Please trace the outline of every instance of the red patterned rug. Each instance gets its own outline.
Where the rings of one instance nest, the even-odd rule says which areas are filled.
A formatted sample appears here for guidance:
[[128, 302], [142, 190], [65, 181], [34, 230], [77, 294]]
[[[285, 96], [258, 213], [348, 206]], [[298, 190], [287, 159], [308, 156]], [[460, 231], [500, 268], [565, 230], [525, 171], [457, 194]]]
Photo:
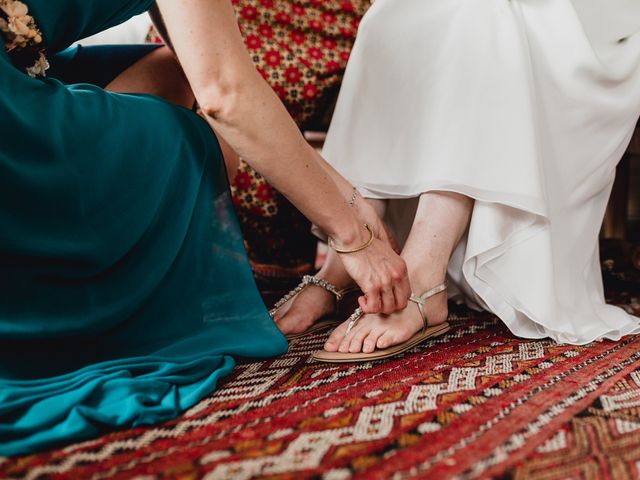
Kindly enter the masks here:
[[[178, 419], [154, 428], [140, 428], [106, 435], [100, 439], [33, 456], [0, 460], [0, 478], [111, 479], [247, 479], [251, 478], [288, 479], [313, 478], [335, 480], [354, 478], [520, 478], [524, 479], [609, 478], [640, 478], [640, 337], [631, 337], [618, 342], [598, 342], [582, 347], [516, 339], [493, 316], [460, 310], [451, 315], [452, 330], [446, 335], [426, 343], [402, 357], [385, 362], [338, 366], [313, 363], [308, 355], [323, 344], [325, 333], [295, 341], [286, 356], [268, 361], [242, 364], [220, 390]], [[640, 281], [611, 273], [608, 282], [616, 287], [611, 300], [640, 315], [638, 300]]]

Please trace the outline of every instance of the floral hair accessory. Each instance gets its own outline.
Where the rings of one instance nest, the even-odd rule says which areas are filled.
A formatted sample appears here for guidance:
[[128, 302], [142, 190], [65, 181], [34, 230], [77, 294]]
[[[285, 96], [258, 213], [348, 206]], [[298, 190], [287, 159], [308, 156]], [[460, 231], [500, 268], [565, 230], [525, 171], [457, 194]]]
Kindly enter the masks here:
[[16, 66], [25, 70], [30, 77], [44, 77], [49, 65], [44, 52], [43, 40], [41, 32], [37, 27], [34, 19], [29, 13], [28, 6], [23, 2], [16, 0], [0, 0], [0, 29], [5, 39], [4, 46], [9, 55]]

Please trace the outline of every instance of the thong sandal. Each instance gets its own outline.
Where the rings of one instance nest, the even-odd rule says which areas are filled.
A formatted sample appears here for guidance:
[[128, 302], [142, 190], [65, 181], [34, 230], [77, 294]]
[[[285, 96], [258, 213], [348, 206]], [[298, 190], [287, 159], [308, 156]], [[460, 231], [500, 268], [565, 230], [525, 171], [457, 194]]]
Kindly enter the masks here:
[[[441, 335], [450, 329], [448, 322], [433, 326], [429, 326], [429, 321], [426, 313], [424, 309], [424, 303], [431, 297], [446, 291], [448, 284], [444, 282], [419, 296], [412, 293], [409, 300], [417, 304], [419, 310], [423, 320], [423, 326], [422, 330], [414, 335], [408, 340], [400, 344], [384, 349], [379, 349], [371, 353], [354, 353], [328, 352], [325, 350], [321, 350], [314, 353], [312, 358], [317, 361], [329, 363], [350, 363], [363, 362], [386, 359], [407, 351], [408, 350], [421, 343], [429, 338]], [[364, 314], [359, 307], [348, 320], [349, 323], [345, 335], [346, 336]]]
[[338, 314], [338, 304], [345, 296], [353, 292], [359, 292], [359, 287], [350, 287], [343, 289], [339, 289], [334, 285], [327, 281], [310, 275], [305, 275], [300, 284], [279, 300], [269, 312], [272, 317], [282, 308], [300, 294], [303, 290], [309, 286], [316, 286], [322, 288], [332, 294], [335, 298], [335, 306], [333, 312], [320, 318], [308, 329], [303, 332], [286, 335], [286, 339], [293, 340], [302, 337], [306, 335], [336, 326], [341, 323]]

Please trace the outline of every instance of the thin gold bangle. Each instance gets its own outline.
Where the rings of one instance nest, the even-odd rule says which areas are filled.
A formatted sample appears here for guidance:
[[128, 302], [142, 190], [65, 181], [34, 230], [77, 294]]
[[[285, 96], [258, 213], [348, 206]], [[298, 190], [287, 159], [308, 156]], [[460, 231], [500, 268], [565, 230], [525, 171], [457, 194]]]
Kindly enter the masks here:
[[359, 252], [365, 249], [371, 245], [375, 237], [374, 233], [370, 225], [365, 223], [364, 227], [369, 231], [370, 237], [364, 244], [351, 250], [347, 250], [336, 247], [334, 240], [330, 237], [328, 239], [328, 246], [332, 249], [339, 254], [349, 254]]

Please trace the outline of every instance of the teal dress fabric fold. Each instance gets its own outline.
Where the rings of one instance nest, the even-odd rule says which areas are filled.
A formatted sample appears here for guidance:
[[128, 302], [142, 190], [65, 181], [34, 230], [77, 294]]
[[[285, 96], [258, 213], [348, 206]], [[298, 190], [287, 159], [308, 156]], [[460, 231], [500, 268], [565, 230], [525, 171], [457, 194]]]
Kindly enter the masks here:
[[[146, 425], [169, 420], [214, 391], [218, 382], [234, 368], [234, 357], [272, 357], [286, 352], [287, 344], [269, 316], [254, 283], [230, 199], [220, 147], [208, 124], [194, 113], [150, 95], [114, 94], [90, 84], [67, 85], [53, 78], [32, 79], [14, 67], [3, 49], [0, 53], [0, 277], [0, 457], [24, 454], [94, 437], [113, 428]], [[116, 24], [150, 7], [152, 1], [102, 0], [28, 0], [29, 8], [41, 29], [50, 54], [64, 49], [73, 41]]]

